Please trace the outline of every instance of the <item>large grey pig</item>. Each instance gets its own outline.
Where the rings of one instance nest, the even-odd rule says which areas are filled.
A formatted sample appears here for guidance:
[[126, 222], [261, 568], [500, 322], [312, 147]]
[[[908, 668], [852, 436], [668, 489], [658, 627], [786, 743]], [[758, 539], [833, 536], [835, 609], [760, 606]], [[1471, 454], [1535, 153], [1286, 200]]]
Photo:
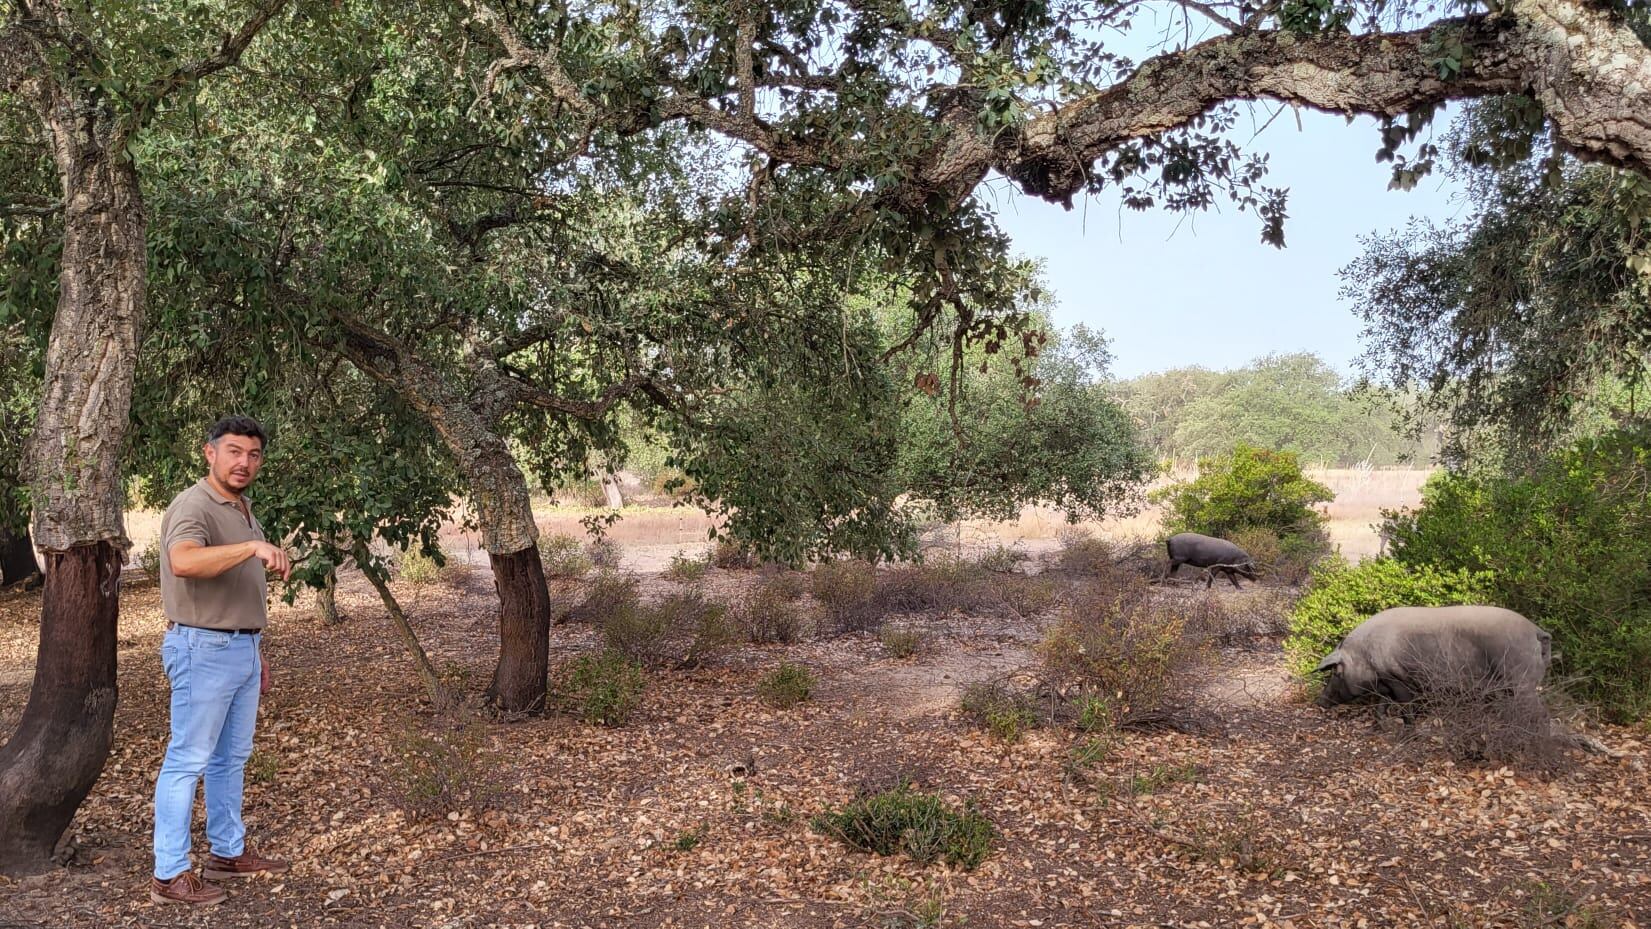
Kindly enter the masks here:
[[1328, 673], [1318, 701], [1322, 707], [1377, 699], [1407, 705], [1434, 687], [1492, 686], [1523, 695], [1534, 694], [1551, 663], [1551, 636], [1516, 611], [1493, 606], [1467, 605], [1439, 607], [1400, 607], [1379, 612], [1360, 624], [1314, 670]]
[[1253, 558], [1241, 548], [1228, 541], [1196, 533], [1186, 532], [1169, 537], [1166, 544], [1171, 564], [1165, 576], [1172, 576], [1183, 563], [1207, 569], [1206, 588], [1212, 586], [1216, 570], [1224, 573], [1236, 589], [1240, 587], [1236, 576], [1241, 575], [1253, 581], [1257, 579]]

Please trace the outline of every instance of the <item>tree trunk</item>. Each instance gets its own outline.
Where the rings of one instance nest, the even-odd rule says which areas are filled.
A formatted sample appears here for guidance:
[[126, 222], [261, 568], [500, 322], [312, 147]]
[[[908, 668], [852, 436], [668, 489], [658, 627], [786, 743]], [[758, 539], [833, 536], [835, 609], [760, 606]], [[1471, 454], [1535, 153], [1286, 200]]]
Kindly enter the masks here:
[[606, 504], [609, 509], [618, 510], [623, 508], [624, 502], [618, 479], [616, 475], [604, 471], [598, 475], [606, 500]]
[[490, 701], [506, 712], [534, 713], [542, 711], [545, 703], [548, 673], [548, 651], [551, 602], [540, 556], [536, 546], [510, 554], [489, 554], [501, 607], [500, 622], [501, 645], [499, 662], [487, 693]]
[[428, 363], [411, 347], [353, 318], [339, 317], [345, 331], [344, 353], [365, 373], [391, 386], [430, 422], [449, 449], [464, 478], [493, 570], [500, 603], [500, 654], [487, 698], [502, 711], [515, 714], [540, 712], [544, 707], [548, 673], [548, 645], [551, 614], [550, 596], [536, 542], [538, 535], [526, 479], [494, 424], [497, 417], [483, 413], [482, 407], [504, 408], [483, 390], [468, 397], [459, 391], [451, 378]]
[[25, 526], [19, 534], [0, 532], [0, 588], [22, 582], [40, 575], [40, 570], [35, 555], [31, 535]]
[[52, 852], [99, 775], [111, 741], [116, 692], [116, 636], [119, 574], [128, 542], [124, 533], [119, 455], [127, 429], [139, 331], [145, 311], [146, 221], [136, 173], [122, 145], [112, 148], [100, 115], [69, 94], [57, 93], [43, 110], [65, 195], [59, 297], [48, 348], [39, 410], [28, 454], [35, 538], [46, 554], [45, 588], [36, 675], [22, 718], [0, 754], [0, 871], [19, 872], [49, 868]]
[[316, 616], [324, 625], [338, 625], [341, 621], [337, 609], [336, 602], [337, 568], [329, 571], [325, 579], [324, 586], [317, 591], [316, 598]]

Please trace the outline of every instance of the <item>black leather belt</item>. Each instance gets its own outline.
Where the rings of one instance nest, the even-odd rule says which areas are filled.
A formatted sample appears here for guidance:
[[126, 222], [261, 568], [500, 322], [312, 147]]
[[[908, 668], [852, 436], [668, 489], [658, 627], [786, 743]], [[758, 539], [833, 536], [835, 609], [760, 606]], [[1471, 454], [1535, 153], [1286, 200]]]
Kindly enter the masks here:
[[206, 627], [195, 626], [187, 624], [177, 623], [169, 621], [168, 628], [178, 626], [206, 631], [217, 632], [234, 635], [248, 635], [261, 633], [263, 629], [221, 629]]

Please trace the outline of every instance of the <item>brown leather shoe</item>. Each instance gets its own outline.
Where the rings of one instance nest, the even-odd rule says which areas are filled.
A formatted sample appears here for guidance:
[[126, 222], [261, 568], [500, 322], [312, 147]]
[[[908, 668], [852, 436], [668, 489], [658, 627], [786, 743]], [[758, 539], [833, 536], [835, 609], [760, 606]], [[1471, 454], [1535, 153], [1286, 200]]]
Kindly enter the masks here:
[[290, 866], [288, 862], [259, 855], [248, 845], [241, 855], [233, 858], [227, 858], [211, 854], [203, 870], [205, 878], [212, 880], [255, 877], [260, 874], [274, 874], [287, 871]]
[[219, 887], [207, 884], [195, 875], [193, 871], [185, 871], [169, 880], [163, 881], [159, 878], [151, 877], [150, 898], [155, 903], [176, 903], [205, 906], [219, 903], [227, 898], [227, 893]]

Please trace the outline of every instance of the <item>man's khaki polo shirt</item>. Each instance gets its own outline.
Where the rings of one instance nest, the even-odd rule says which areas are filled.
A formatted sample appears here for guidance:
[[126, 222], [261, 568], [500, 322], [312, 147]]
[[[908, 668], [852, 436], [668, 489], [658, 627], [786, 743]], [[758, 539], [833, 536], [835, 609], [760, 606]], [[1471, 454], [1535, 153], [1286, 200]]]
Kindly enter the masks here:
[[164, 613], [173, 623], [215, 629], [263, 629], [267, 622], [265, 565], [253, 556], [217, 577], [202, 579], [180, 578], [173, 574], [170, 563], [170, 548], [181, 541], [195, 541], [206, 547], [266, 540], [260, 525], [250, 514], [250, 501], [241, 496], [248, 509], [244, 515], [238, 503], [220, 494], [203, 479], [176, 496], [164, 514], [161, 526], [161, 590]]

